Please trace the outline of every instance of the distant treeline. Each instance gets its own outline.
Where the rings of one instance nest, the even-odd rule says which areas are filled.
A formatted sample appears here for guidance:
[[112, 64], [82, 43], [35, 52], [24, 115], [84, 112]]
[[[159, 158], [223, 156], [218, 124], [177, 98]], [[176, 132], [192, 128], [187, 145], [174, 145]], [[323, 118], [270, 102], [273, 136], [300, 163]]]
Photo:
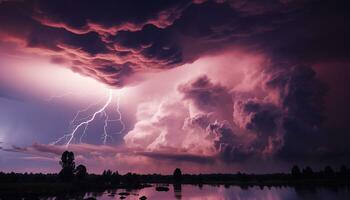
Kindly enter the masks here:
[[122, 175], [118, 173], [118, 171], [113, 172], [110, 170], [105, 170], [101, 175], [93, 174], [85, 174], [82, 176], [74, 175], [69, 179], [62, 178], [61, 174], [23, 173], [6, 173], [0, 172], [0, 183], [14, 183], [51, 182], [90, 182], [114, 185], [122, 184], [125, 185], [136, 185], [140, 183], [178, 183], [189, 184], [224, 183], [257, 182], [255, 183], [264, 182], [290, 182], [292, 183], [300, 181], [350, 181], [350, 171], [346, 166], [342, 166], [339, 170], [335, 171], [329, 166], [323, 170], [315, 172], [309, 167], [300, 170], [298, 166], [294, 166], [290, 173], [257, 174], [247, 174], [239, 172], [235, 174], [182, 174], [180, 169], [176, 169], [173, 175], [149, 174], [141, 174], [129, 173]]
[[350, 171], [348, 167], [342, 165], [338, 170], [334, 170], [331, 166], [326, 166], [322, 171], [313, 171], [311, 167], [301, 169], [297, 166], [292, 166], [290, 173], [256, 174], [247, 174], [239, 172], [235, 174], [182, 174], [181, 169], [175, 169], [173, 175], [149, 174], [145, 175], [130, 173], [122, 175], [116, 171], [106, 170], [100, 175], [87, 173], [87, 168], [83, 165], [79, 165], [75, 168], [74, 153], [66, 151], [61, 156], [60, 164], [62, 168], [58, 174], [26, 173], [6, 173], [0, 172], [0, 183], [2, 186], [10, 183], [26, 185], [24, 184], [43, 183], [70, 185], [68, 184], [83, 186], [89, 188], [90, 185], [96, 188], [121, 187], [128, 188], [141, 188], [150, 183], [163, 183], [186, 184], [215, 184], [242, 185], [246, 184], [251, 185], [283, 185], [306, 184], [310, 183], [315, 184], [348, 184], [350, 181]]

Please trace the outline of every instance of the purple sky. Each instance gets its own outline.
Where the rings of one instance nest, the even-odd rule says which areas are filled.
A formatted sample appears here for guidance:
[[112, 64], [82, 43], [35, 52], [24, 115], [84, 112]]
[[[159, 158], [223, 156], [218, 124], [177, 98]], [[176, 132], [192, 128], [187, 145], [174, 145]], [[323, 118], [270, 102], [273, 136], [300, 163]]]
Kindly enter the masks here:
[[287, 171], [293, 164], [308, 165], [317, 168], [332, 165], [350, 164], [349, 155], [348, 94], [346, 87], [349, 77], [349, 29], [345, 21], [349, 19], [344, 1], [335, 2], [310, 0], [300, 1], [246, 1], [242, 0], [232, 1], [101, 1], [97, 2], [75, 1], [25, 1], [7, 0], [0, 3], [0, 171], [12, 171], [55, 172], [59, 170], [58, 160], [62, 152], [67, 149], [76, 152], [76, 162], [85, 164], [90, 172], [100, 172], [105, 169], [118, 170], [123, 173], [130, 171], [144, 173], [170, 173], [176, 167], [180, 167], [186, 172], [258, 172]]

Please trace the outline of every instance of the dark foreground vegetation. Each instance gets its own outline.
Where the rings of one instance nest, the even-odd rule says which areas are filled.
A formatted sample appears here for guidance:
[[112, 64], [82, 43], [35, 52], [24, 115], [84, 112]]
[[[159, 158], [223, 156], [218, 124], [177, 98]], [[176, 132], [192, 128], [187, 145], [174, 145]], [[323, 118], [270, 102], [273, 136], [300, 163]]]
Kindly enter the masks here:
[[[56, 196], [56, 199], [67, 199], [67, 195], [71, 194], [80, 197], [75, 199], [84, 199], [86, 192], [97, 193], [101, 193], [106, 190], [125, 189], [130, 191], [152, 186], [151, 184], [156, 184], [156, 191], [169, 191], [168, 185], [173, 184], [174, 190], [181, 190], [181, 184], [192, 184], [201, 187], [205, 184], [216, 185], [225, 185], [225, 187], [229, 187], [233, 185], [239, 186], [244, 189], [252, 186], [269, 187], [277, 187], [288, 186], [301, 188], [320, 187], [350, 187], [350, 170], [345, 166], [341, 166], [339, 170], [335, 171], [329, 165], [323, 170], [315, 172], [309, 167], [302, 169], [295, 165], [291, 170], [291, 173], [258, 174], [246, 174], [242, 173], [230, 174], [199, 174], [195, 175], [187, 174], [182, 174], [181, 170], [177, 168], [172, 175], [149, 174], [145, 175], [130, 173], [122, 175], [117, 172], [106, 170], [100, 175], [92, 174], [88, 174], [85, 165], [75, 165], [73, 152], [66, 151], [62, 155], [60, 163], [62, 170], [57, 174], [38, 174], [26, 173], [22, 174], [18, 173], [4, 173], [0, 172], [0, 200], [7, 199], [37, 199], [38, 196], [45, 197]], [[148, 199], [145, 197], [139, 197], [144, 199]]]

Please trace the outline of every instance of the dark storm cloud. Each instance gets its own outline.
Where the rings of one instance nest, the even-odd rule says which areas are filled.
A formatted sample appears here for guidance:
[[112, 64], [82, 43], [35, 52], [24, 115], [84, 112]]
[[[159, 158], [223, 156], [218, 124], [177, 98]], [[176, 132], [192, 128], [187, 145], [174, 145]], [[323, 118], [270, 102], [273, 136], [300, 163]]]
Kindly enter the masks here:
[[301, 58], [308, 61], [316, 61], [333, 57], [345, 57], [344, 52], [348, 51], [349, 43], [347, 37], [349, 30], [346, 25], [347, 13], [343, 1], [332, 2], [328, 1], [242, 1], [153, 1], [101, 1], [97, 2], [75, 1], [57, 1], [53, 2], [41, 1], [5, 1], [0, 4], [0, 17], [1, 37], [6, 40], [15, 40], [28, 47], [35, 48], [39, 52], [53, 56], [53, 62], [59, 62], [71, 66], [74, 71], [92, 77], [110, 85], [121, 86], [133, 83], [132, 75], [146, 71], [168, 69], [194, 60], [205, 53], [209, 53], [231, 45], [247, 46], [257, 51], [263, 50], [272, 54], [277, 57], [290, 58]]
[[107, 48], [100, 39], [97, 33], [88, 33], [80, 35], [72, 34], [74, 33], [67, 32], [61, 29], [54, 29], [39, 25], [33, 29], [27, 36], [27, 46], [35, 48], [43, 48], [48, 49], [54, 51], [63, 51], [65, 47], [69, 47], [73, 49], [79, 49], [91, 56], [93, 56], [99, 53], [107, 53]]
[[[283, 119], [282, 112], [283, 109], [278, 106], [271, 103], [264, 102], [260, 100], [254, 99], [249, 99], [245, 101], [241, 100], [237, 100], [234, 105], [234, 116], [237, 118], [245, 118], [244, 122], [241, 122], [240, 126], [247, 130], [251, 131], [255, 134], [258, 139], [253, 143], [251, 147], [256, 151], [262, 152], [271, 145], [274, 149], [278, 147], [282, 142], [279, 136], [283, 134], [283, 130], [280, 128], [280, 124]], [[276, 144], [270, 144], [271, 142]]]
[[[286, 159], [289, 159], [309, 154], [322, 149], [322, 140], [324, 140], [326, 136], [322, 126], [323, 121], [325, 120], [324, 114], [324, 97], [327, 93], [327, 87], [315, 77], [315, 72], [310, 67], [297, 65], [289, 67], [288, 70], [283, 70], [277, 73], [277, 76], [273, 76], [267, 83], [268, 86], [274, 89], [278, 88], [285, 114], [283, 125], [285, 131], [284, 144], [279, 154]], [[276, 65], [274, 70], [279, 71], [281, 67], [280, 65]]]
[[168, 30], [161, 32], [180, 17], [181, 12], [189, 5], [189, 1], [165, 1], [148, 3], [127, 1], [121, 2], [110, 1], [98, 2], [81, 2], [59, 1], [55, 2], [37, 1], [7, 1], [0, 5], [0, 15], [1, 39], [7, 41], [15, 41], [39, 53], [52, 56], [52, 61], [69, 65], [74, 71], [97, 79], [107, 84], [117, 86], [123, 86], [129, 83], [129, 77], [136, 71], [143, 71], [154, 68], [162, 69], [181, 62], [181, 51], [174, 44]]
[[230, 126], [230, 125], [221, 122], [215, 121], [214, 123], [210, 123], [206, 129], [209, 134], [209, 138], [214, 136], [214, 146], [218, 152], [218, 157], [227, 162], [240, 162], [245, 160], [251, 157], [254, 153], [255, 152], [250, 151], [241, 145], [240, 144], [238, 138], [235, 134]]
[[217, 109], [228, 104], [232, 101], [231, 96], [228, 89], [221, 85], [212, 83], [207, 76], [202, 76], [185, 84], [179, 85], [178, 90], [184, 95], [184, 99], [188, 99], [192, 100], [197, 107], [202, 110], [209, 110]]
[[[245, 122], [245, 128], [254, 131], [259, 138], [252, 146], [255, 149], [260, 149], [272, 146], [274, 150], [274, 154], [277, 159], [294, 161], [307, 158], [312, 159], [319, 159], [323, 158], [322, 149], [327, 148], [326, 138], [331, 136], [331, 132], [325, 132], [323, 123], [325, 119], [324, 98], [327, 93], [327, 88], [321, 81], [316, 78], [316, 74], [310, 66], [295, 64], [287, 62], [281, 63], [274, 63], [263, 68], [263, 72], [266, 78], [263, 82], [266, 91], [271, 94], [276, 92], [278, 95], [278, 104], [271, 102], [252, 100], [248, 100], [243, 103], [238, 104], [236, 103], [234, 112], [241, 110], [239, 116], [249, 116]], [[333, 156], [338, 156], [335, 151]]]
[[299, 9], [290, 16], [291, 20], [287, 23], [283, 23], [278, 29], [270, 33], [257, 36], [256, 40], [260, 42], [263, 47], [276, 57], [297, 60], [312, 63], [324, 61], [342, 61], [347, 60], [350, 45], [350, 41], [348, 36], [350, 32], [349, 26], [347, 26], [347, 21], [349, 20], [348, 9], [348, 1], [311, 1]]
[[[240, 99], [234, 99], [234, 120], [242, 127], [255, 133], [258, 138], [251, 144], [251, 148], [256, 152], [271, 152], [276, 159], [293, 161], [305, 159], [312, 159], [317, 160], [327, 157], [321, 153], [327, 146], [326, 138], [331, 137], [331, 133], [324, 130], [325, 111], [324, 108], [324, 98], [327, 93], [327, 88], [321, 81], [316, 78], [316, 74], [310, 66], [284, 62], [282, 63], [276, 63], [263, 67], [261, 72], [265, 78], [261, 83], [265, 91], [268, 96], [259, 100], [255, 97], [244, 100]], [[268, 100], [271, 94], [278, 94], [272, 100]], [[338, 156], [335, 151], [333, 156]]]
[[151, 24], [160, 28], [164, 28], [172, 24], [176, 19], [180, 17], [181, 13], [190, 3], [190, 1], [177, 1], [173, 0], [167, 1], [155, 1], [151, 2], [143, 1], [120, 1], [116, 2], [111, 0], [107, 0], [99, 2], [88, 1], [77, 1], [73, 2], [64, 0], [62, 1], [49, 2], [43, 1], [35, 2], [35, 18], [48, 26], [58, 27], [62, 27], [73, 32], [80, 33], [93, 31], [102, 32], [109, 32], [114, 34], [120, 30], [126, 30], [130, 31], [141, 30], [145, 24]]
[[[178, 86], [178, 90], [182, 95], [184, 100], [191, 102], [195, 107], [201, 111], [206, 112], [211, 114], [206, 116], [207, 120], [215, 118], [217, 120], [226, 120], [230, 121], [232, 114], [232, 108], [233, 110], [232, 102], [232, 98], [229, 89], [225, 87], [218, 83], [213, 83], [205, 74], [192, 80], [186, 83], [181, 84]], [[203, 126], [204, 118], [202, 117], [197, 119], [191, 119], [197, 123], [202, 122], [201, 126]]]
[[264, 103], [253, 100], [249, 99], [251, 100], [249, 100], [245, 102], [238, 102], [237, 107], [236, 105], [235, 109], [243, 110], [241, 111], [244, 112], [244, 115], [251, 115], [251, 117], [249, 121], [245, 124], [245, 128], [251, 130], [257, 131], [258, 135], [265, 134], [269, 135], [275, 132], [277, 127], [276, 121], [280, 116], [278, 108], [275, 105], [271, 104]]
[[125, 49], [126, 55], [130, 54], [136, 56], [138, 55], [144, 57], [150, 61], [155, 62], [155, 66], [148, 66], [151, 68], [155, 68], [160, 67], [165, 68], [169, 68], [176, 64], [180, 64], [182, 60], [181, 49], [171, 36], [173, 33], [166, 29], [161, 29], [156, 27], [152, 25], [147, 25], [140, 31], [133, 32], [127, 31], [121, 31], [117, 34], [108, 38], [108, 41], [113, 43], [118, 48]]

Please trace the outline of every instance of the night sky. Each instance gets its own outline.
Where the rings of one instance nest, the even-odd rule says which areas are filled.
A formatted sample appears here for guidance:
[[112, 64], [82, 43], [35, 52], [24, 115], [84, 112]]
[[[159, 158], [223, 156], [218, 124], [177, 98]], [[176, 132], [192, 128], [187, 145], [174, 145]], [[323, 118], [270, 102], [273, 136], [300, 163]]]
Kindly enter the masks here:
[[170, 173], [178, 166], [186, 173], [235, 172], [239, 171], [256, 173], [288, 171], [292, 165], [309, 166], [318, 169], [330, 164], [336, 168], [343, 164], [350, 164], [349, 92], [347, 88], [349, 80], [350, 46], [349, 6], [347, 1], [287, 0], [210, 0], [92, 1], [44, 1], [0, 0], [0, 171], [33, 172], [58, 172], [60, 167], [58, 161], [62, 152], [67, 149], [75, 153], [77, 163], [84, 163], [90, 172], [99, 173], [105, 169], [117, 170], [123, 173], [130, 171], [140, 173]]

